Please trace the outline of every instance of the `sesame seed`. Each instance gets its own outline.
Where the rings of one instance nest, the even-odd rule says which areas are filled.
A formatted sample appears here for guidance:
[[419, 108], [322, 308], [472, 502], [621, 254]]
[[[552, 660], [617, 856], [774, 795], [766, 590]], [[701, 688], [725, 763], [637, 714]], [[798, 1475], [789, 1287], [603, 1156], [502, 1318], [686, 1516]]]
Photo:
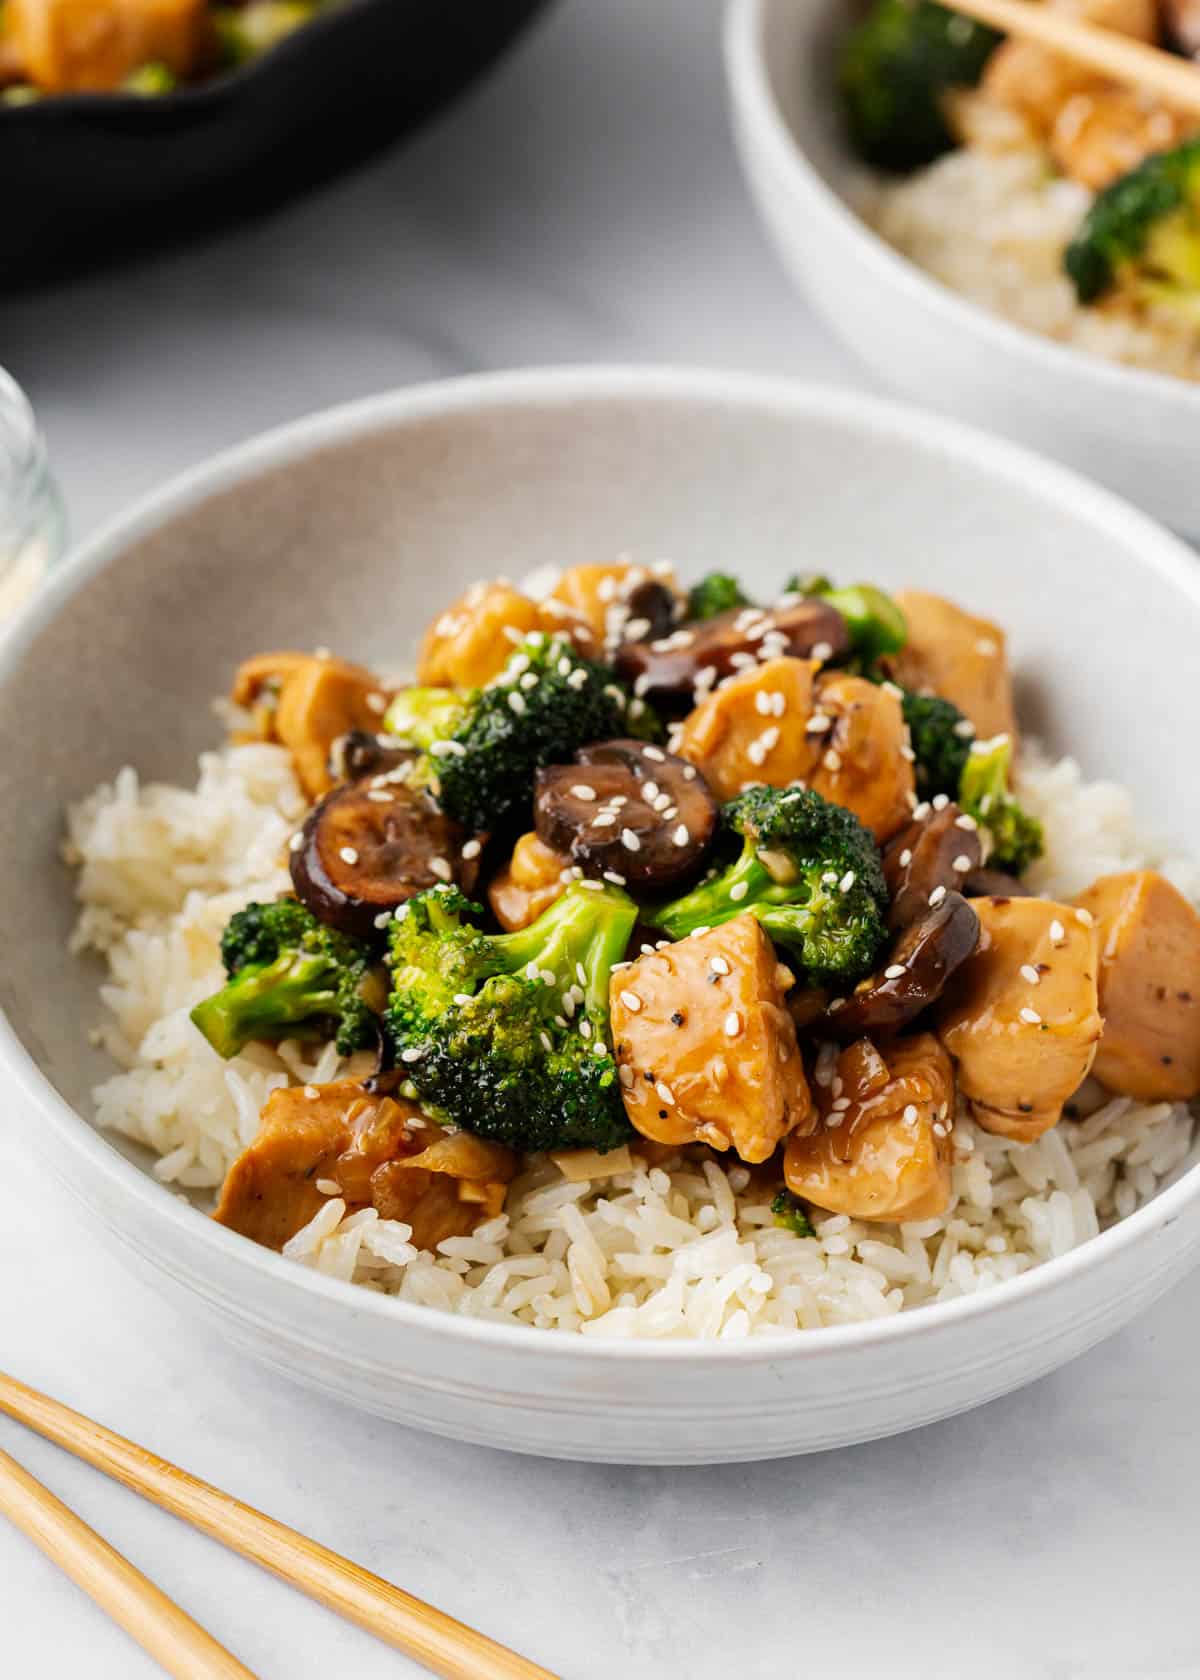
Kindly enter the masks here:
[[380, 803], [389, 803], [394, 801], [395, 796], [390, 791], [372, 788], [368, 790], [367, 797], [370, 801]]
[[840, 770], [842, 766], [842, 760], [840, 755], [836, 749], [831, 748], [824, 754], [823, 761], [824, 767], [831, 772], [836, 772]]
[[947, 808], [950, 800], [946, 794], [942, 793], [935, 796], [931, 803], [933, 810], [939, 812]]
[[964, 813], [956, 817], [954, 826], [964, 831], [971, 832], [977, 831], [978, 824], [975, 818], [968, 814]]
[[960, 738], [965, 739], [970, 739], [976, 734], [975, 727], [969, 719], [963, 718], [956, 723], [953, 730], [954, 734]]
[[593, 1054], [599, 1058], [604, 1058], [610, 1055], [606, 1044], [598, 1040], [592, 1045]]
[[511, 691], [507, 697], [507, 702], [510, 708], [515, 714], [520, 715], [524, 714], [527, 709], [527, 704], [523, 696], [515, 691]]
[[632, 1087], [635, 1077], [632, 1067], [624, 1064], [619, 1068], [619, 1080], [622, 1086], [626, 1088]]
[[653, 804], [659, 797], [660, 791], [657, 783], [651, 780], [647, 780], [642, 785], [641, 793], [644, 799], [649, 803]]
[[903, 977], [907, 970], [903, 964], [891, 964], [884, 971], [884, 979], [893, 980]]
[[304, 843], [304, 836], [302, 832], [298, 832], [292, 835], [288, 843], [288, 848], [290, 852], [295, 852], [299, 850]]
[[931, 812], [931, 805], [927, 802], [922, 802], [913, 807], [912, 816], [914, 821], [921, 822], [927, 819]]
[[474, 859], [480, 855], [481, 849], [481, 842], [477, 839], [470, 839], [461, 847], [461, 855], [462, 859], [469, 861]]
[[412, 1064], [419, 1060], [424, 1053], [423, 1047], [417, 1046], [407, 1048], [401, 1052], [401, 1060], [407, 1064]]
[[641, 850], [641, 842], [635, 832], [626, 826], [621, 832], [620, 840], [623, 847], [633, 854]]
[[755, 708], [758, 714], [765, 717], [771, 715], [771, 701], [767, 691], [763, 690], [757, 693], [755, 697]]
[[729, 1012], [725, 1018], [723, 1025], [725, 1036], [732, 1038], [738, 1036], [741, 1030], [741, 1021], [739, 1013], [735, 1010]]
[[972, 859], [966, 854], [960, 854], [952, 861], [952, 868], [955, 872], [962, 873], [966, 873], [970, 871], [972, 867]]
[[832, 658], [833, 652], [832, 645], [826, 641], [819, 641], [812, 646], [811, 653], [811, 658], [821, 662], [825, 662]]
[[[694, 929], [689, 937], [698, 938], [708, 934], [711, 930], [711, 926], [703, 925]], [[658, 948], [661, 948], [661, 944], [669, 944], [669, 941], [663, 941]]]
[[690, 842], [690, 832], [688, 828], [685, 824], [680, 824], [674, 831], [672, 838], [676, 847], [683, 848], [687, 846]]
[[1036, 985], [1040, 983], [1040, 975], [1036, 967], [1030, 964], [1023, 964], [1020, 970], [1021, 975], [1030, 985]]
[[673, 1105], [675, 1101], [674, 1094], [671, 1087], [660, 1081], [655, 1083], [654, 1090], [661, 1101], [669, 1105]]
[[844, 894], [849, 891], [855, 883], [856, 875], [854, 871], [847, 871], [842, 877], [838, 884], [839, 891]]
[[928, 899], [928, 903], [931, 908], [935, 908], [939, 906], [946, 896], [947, 888], [943, 885], [939, 883], [930, 893]]
[[562, 1007], [565, 1017], [569, 1020], [573, 1019], [577, 1007], [573, 994], [569, 992], [563, 995], [562, 1002]]
[[471, 994], [461, 992], [454, 995], [453, 999], [454, 1003], [460, 1007], [469, 1004], [473, 1001]]
[[639, 995], [631, 990], [623, 990], [620, 994], [621, 1002], [630, 1010], [635, 1013], [640, 1011], [642, 1007], [642, 1000]]
[[306, 1099], [311, 1101], [318, 1099], [320, 1094], [319, 1089], [315, 1086], [307, 1083], [303, 1088], [303, 1094]]
[[540, 680], [540, 676], [536, 673], [532, 672], [528, 672], [520, 678], [520, 687], [524, 690], [528, 691], [536, 688]]
[[373, 922], [374, 927], [381, 931], [387, 928], [393, 917], [393, 912], [390, 910], [386, 910], [376, 915]]
[[643, 749], [643, 756], [653, 762], [662, 763], [666, 762], [666, 755], [658, 746], [646, 745]]
[[949, 1128], [945, 1123], [939, 1122], [935, 1122], [932, 1127], [933, 1134], [940, 1138], [945, 1138], [949, 1132]]
[[713, 972], [720, 976], [727, 976], [730, 972], [730, 966], [727, 960], [723, 957], [719, 955], [714, 955], [710, 960], [710, 967]]
[[429, 869], [440, 881], [449, 882], [453, 879], [453, 870], [448, 860], [443, 857], [434, 857], [429, 860]]
[[696, 779], [698, 773], [695, 767], [691, 765], [686, 765], [682, 772], [683, 779], [690, 782]]
[[598, 795], [594, 787], [580, 783], [571, 785], [570, 792], [575, 798], [587, 802], [597, 801]]
[[1090, 911], [1084, 908], [1076, 908], [1075, 913], [1077, 921], [1082, 925], [1089, 928], [1094, 926], [1094, 918]]
[[611, 884], [622, 887], [627, 884], [627, 877], [619, 872], [611, 870], [605, 870], [603, 873], [603, 879]]
[[739, 902], [746, 897], [749, 889], [748, 883], [742, 881], [734, 884], [730, 891], [730, 899], [734, 902]]
[[591, 1038], [592, 1034], [592, 1026], [589, 1020], [585, 1016], [579, 1020], [579, 1031], [581, 1036], [586, 1040]]
[[915, 1105], [910, 1104], [905, 1107], [903, 1114], [903, 1120], [910, 1125], [914, 1125], [918, 1122], [919, 1116], [919, 1111]]
[[1019, 1012], [1019, 1019], [1023, 1022], [1030, 1025], [1042, 1025], [1042, 1018], [1036, 1010], [1026, 1006], [1021, 1008]]
[[577, 883], [580, 887], [596, 891], [603, 891], [603, 882], [587, 879], [582, 879]]
[[1050, 925], [1049, 932], [1049, 936], [1051, 940], [1055, 945], [1059, 945], [1065, 942], [1066, 936], [1066, 931], [1062, 922], [1058, 920], [1054, 920]]
[[340, 859], [349, 865], [355, 865], [359, 860], [359, 852], [354, 848], [349, 846], [345, 846], [339, 849], [339, 854]]
[[905, 868], [911, 863], [913, 854], [911, 849], [905, 848], [899, 856], [898, 862], [901, 868]]
[[851, 1098], [844, 1096], [838, 1096], [831, 1104], [831, 1111], [835, 1113], [842, 1114], [846, 1112], [851, 1106]]
[[806, 726], [806, 732], [812, 734], [819, 734], [828, 730], [832, 725], [833, 720], [829, 715], [817, 712], [810, 717]]
[[543, 1030], [539, 1034], [540, 1041], [544, 1050], [549, 1054], [553, 1052], [553, 1043], [548, 1033]]
[[578, 984], [582, 987], [586, 987], [587, 983], [587, 974], [583, 966], [582, 962], [577, 962], [575, 966], [575, 973]]
[[611, 811], [601, 811], [592, 821], [591, 828], [603, 828], [615, 825], [617, 821], [617, 816], [615, 812]]
[[567, 686], [575, 690], [581, 689], [586, 683], [589, 675], [584, 667], [577, 667], [566, 680]]

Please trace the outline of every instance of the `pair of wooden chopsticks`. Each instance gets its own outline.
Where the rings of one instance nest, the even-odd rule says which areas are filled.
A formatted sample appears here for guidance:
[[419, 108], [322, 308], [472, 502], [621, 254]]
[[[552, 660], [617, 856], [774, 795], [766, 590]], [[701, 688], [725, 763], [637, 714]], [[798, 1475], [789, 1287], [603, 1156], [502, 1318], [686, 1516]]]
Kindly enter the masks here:
[[1029, 0], [942, 0], [948, 8], [1013, 36], [1033, 41], [1123, 83], [1159, 95], [1165, 103], [1179, 111], [1200, 116], [1200, 68], [1190, 60], [1095, 25], [1069, 13]]
[[[263, 1567], [421, 1663], [445, 1680], [557, 1680], [546, 1670], [304, 1536], [37, 1391], [0, 1372], [0, 1411]], [[178, 1680], [257, 1680], [249, 1670], [11, 1457], [0, 1450], [0, 1511], [29, 1537]]]

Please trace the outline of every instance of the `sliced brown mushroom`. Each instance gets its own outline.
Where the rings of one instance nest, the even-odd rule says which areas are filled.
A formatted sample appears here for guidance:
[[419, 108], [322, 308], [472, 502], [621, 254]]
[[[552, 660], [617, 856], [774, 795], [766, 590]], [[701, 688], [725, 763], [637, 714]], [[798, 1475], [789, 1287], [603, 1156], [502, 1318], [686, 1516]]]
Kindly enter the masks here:
[[704, 780], [694, 766], [660, 748], [633, 739], [618, 739], [581, 748], [572, 764], [551, 766], [539, 772], [534, 803], [535, 826], [540, 840], [578, 865], [588, 876], [628, 886], [630, 892], [660, 892], [676, 888], [699, 873], [716, 827], [718, 808]]
[[645, 642], [665, 638], [674, 627], [678, 600], [675, 593], [659, 580], [651, 578], [635, 586], [627, 597], [628, 616], [621, 631], [623, 639], [636, 642]]
[[402, 785], [373, 787], [369, 778], [335, 789], [312, 809], [290, 858], [291, 877], [298, 896], [323, 922], [359, 937], [371, 938], [379, 926], [381, 917], [419, 892], [453, 880], [471, 892], [478, 870], [478, 851], [468, 846], [473, 856], [463, 858], [466, 830], [443, 814], [427, 795]]
[[983, 851], [974, 819], [962, 813], [958, 806], [940, 797], [932, 806], [918, 807], [913, 821], [893, 837], [883, 852], [883, 865], [891, 902], [887, 924], [892, 931], [901, 930], [933, 907], [948, 893], [961, 891], [967, 875], [981, 866]]
[[817, 1030], [841, 1041], [896, 1032], [916, 1019], [941, 993], [951, 975], [974, 952], [980, 931], [976, 912], [959, 892], [948, 892], [936, 905], [908, 924], [895, 940], [882, 967], [860, 984], [848, 999], [832, 1001]]
[[344, 782], [387, 773], [412, 763], [418, 755], [412, 747], [400, 744], [392, 737], [362, 730], [353, 730], [338, 738], [333, 744], [330, 754], [330, 770], [336, 781]]
[[1002, 900], [1033, 896], [1030, 888], [1026, 886], [1017, 878], [1002, 871], [984, 867], [970, 871], [962, 887], [967, 898], [986, 897]]
[[624, 643], [614, 656], [618, 675], [633, 685], [636, 693], [657, 707], [678, 714], [691, 708], [697, 692], [706, 693], [714, 683], [761, 659], [783, 656], [829, 660], [843, 655], [850, 645], [843, 615], [823, 601], [806, 600], [771, 609], [733, 608], [702, 623], [682, 627], [655, 641]]

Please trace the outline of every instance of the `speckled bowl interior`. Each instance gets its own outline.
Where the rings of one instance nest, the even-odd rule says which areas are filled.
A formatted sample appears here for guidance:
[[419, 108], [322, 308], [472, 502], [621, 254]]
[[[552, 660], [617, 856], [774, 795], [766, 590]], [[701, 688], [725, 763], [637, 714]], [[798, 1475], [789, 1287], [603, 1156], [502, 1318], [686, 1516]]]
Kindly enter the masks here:
[[[408, 656], [425, 622], [475, 576], [630, 554], [673, 559], [686, 575], [720, 564], [766, 591], [796, 567], [946, 592], [1010, 627], [1025, 725], [1081, 759], [1087, 771], [1129, 784], [1149, 826], [1184, 842], [1200, 828], [1195, 650], [1200, 637], [1200, 577], [1189, 554], [1146, 519], [1059, 469], [955, 427], [856, 397], [728, 376], [620, 370], [533, 373], [423, 388], [321, 416], [234, 452], [168, 490], [87, 547], [0, 653], [0, 998], [11, 1033], [0, 1033], [0, 1059], [11, 1080], [8, 1127], [36, 1144], [102, 1226], [278, 1364], [388, 1415], [410, 1416], [409, 1391], [436, 1376], [445, 1402], [432, 1426], [505, 1444], [607, 1457], [742, 1456], [826, 1443], [797, 1399], [770, 1440], [694, 1430], [685, 1443], [666, 1412], [634, 1450], [619, 1413], [584, 1445], [576, 1414], [589, 1387], [573, 1376], [563, 1417], [532, 1439], [477, 1393], [460, 1417], [445, 1396], [458, 1380], [437, 1362], [474, 1351], [472, 1382], [479, 1388], [479, 1338], [501, 1363], [520, 1344], [542, 1404], [554, 1408], [540, 1344], [576, 1344], [545, 1359], [554, 1370], [601, 1358], [594, 1344], [463, 1323], [323, 1281], [212, 1226], [92, 1131], [88, 1089], [105, 1070], [86, 1040], [98, 1012], [96, 967], [67, 954], [73, 882], [59, 859], [64, 806], [128, 763], [148, 777], [192, 782], [196, 753], [220, 739], [210, 705], [240, 658], [262, 647], [327, 644], [353, 658], [396, 665]], [[367, 1383], [353, 1339], [385, 1307], [411, 1340], [369, 1356], [386, 1364]], [[917, 1414], [894, 1405], [886, 1416], [840, 1423], [841, 1439], [903, 1426]], [[301, 1317], [327, 1365], [297, 1360], [282, 1326]], [[1195, 1212], [1194, 1172], [1167, 1192]], [[990, 1393], [1024, 1378], [1006, 1367], [982, 1386]], [[955, 1317], [936, 1307], [910, 1318], [936, 1324]], [[1047, 1330], [1046, 1361], [1065, 1356]], [[813, 1345], [837, 1346], [837, 1332], [818, 1332]], [[712, 1349], [686, 1354], [720, 1368]], [[620, 1353], [632, 1370], [647, 1350]]]

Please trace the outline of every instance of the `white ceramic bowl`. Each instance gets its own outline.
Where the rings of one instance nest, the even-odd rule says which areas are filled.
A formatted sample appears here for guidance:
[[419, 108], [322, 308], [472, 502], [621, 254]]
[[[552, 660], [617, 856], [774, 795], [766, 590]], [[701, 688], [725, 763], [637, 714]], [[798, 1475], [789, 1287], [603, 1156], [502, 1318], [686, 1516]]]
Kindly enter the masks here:
[[845, 190], [856, 166], [841, 131], [833, 90], [837, 45], [861, 7], [857, 0], [730, 0], [726, 17], [726, 60], [737, 140], [754, 199], [788, 268], [832, 327], [879, 377], [928, 405], [1038, 448], [1115, 489], [1181, 531], [1200, 535], [1200, 506], [1195, 465], [1200, 445], [1200, 386], [1157, 373], [1119, 366], [1015, 326], [946, 288], [882, 241], [849, 206]]
[[216, 736], [208, 702], [240, 657], [263, 646], [324, 642], [366, 659], [403, 656], [430, 615], [476, 574], [636, 552], [698, 570], [729, 563], [764, 592], [796, 566], [941, 590], [1005, 621], [1013, 633], [1025, 720], [1058, 748], [1076, 748], [1089, 772], [1115, 775], [1135, 789], [1148, 824], [1177, 839], [1200, 831], [1194, 648], [1200, 635], [1200, 572], [1174, 539], [1108, 495], [1006, 444], [873, 400], [763, 380], [684, 372], [565, 370], [482, 378], [400, 392], [310, 419], [229, 453], [157, 496], [86, 547], [0, 654], [0, 1004], [0, 1061], [10, 1094], [4, 1116], [76, 1195], [81, 1215], [192, 1315], [212, 1320], [247, 1354], [365, 1409], [448, 1435], [543, 1454], [622, 1461], [681, 1462], [761, 1458], [853, 1442], [918, 1425], [986, 1400], [1050, 1370], [1117, 1328], [1185, 1271], [1200, 1245], [1200, 1170], [1190, 1169], [1140, 1212], [1080, 1249], [993, 1291], [876, 1323], [738, 1344], [607, 1343], [465, 1320], [390, 1300], [314, 1274], [219, 1227], [152, 1180], [146, 1159], [92, 1129], [88, 1087], [107, 1070], [84, 1036], [96, 1013], [95, 970], [66, 954], [72, 882], [57, 858], [63, 805], [130, 761], [150, 777], [190, 780], [194, 753]]

